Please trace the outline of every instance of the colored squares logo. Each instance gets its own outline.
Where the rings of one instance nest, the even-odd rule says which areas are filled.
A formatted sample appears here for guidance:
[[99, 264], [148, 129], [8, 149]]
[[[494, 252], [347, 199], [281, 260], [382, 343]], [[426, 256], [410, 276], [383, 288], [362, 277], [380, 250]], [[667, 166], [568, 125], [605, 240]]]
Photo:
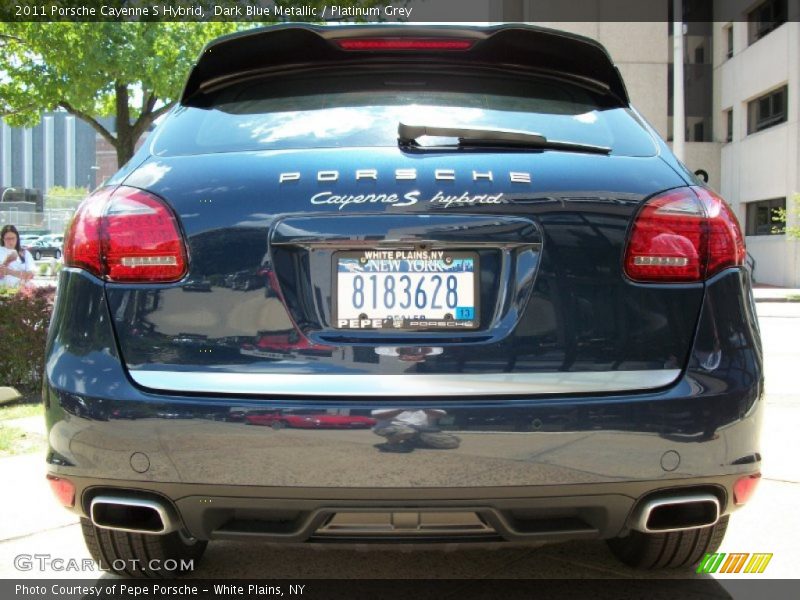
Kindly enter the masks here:
[[770, 553], [709, 553], [704, 556], [697, 568], [697, 573], [702, 574], [708, 574], [719, 573], [730, 574], [745, 573], [758, 574], [763, 573], [774, 555]]

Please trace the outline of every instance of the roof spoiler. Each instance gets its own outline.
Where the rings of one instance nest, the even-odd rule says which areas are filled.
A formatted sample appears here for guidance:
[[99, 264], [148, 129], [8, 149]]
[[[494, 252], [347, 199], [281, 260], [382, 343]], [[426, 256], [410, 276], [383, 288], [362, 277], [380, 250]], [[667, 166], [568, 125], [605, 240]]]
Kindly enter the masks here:
[[508, 24], [489, 27], [390, 25], [322, 26], [304, 24], [283, 24], [275, 26], [253, 29], [217, 38], [205, 47], [190, 74], [181, 97], [181, 104], [187, 104], [195, 96], [246, 76], [295, 67], [306, 67], [352, 60], [355, 54], [367, 54], [378, 59], [428, 55], [443, 58], [441, 49], [416, 48], [413, 52], [371, 48], [369, 44], [355, 45], [356, 48], [370, 48], [367, 52], [344, 49], [341, 44], [344, 40], [375, 39], [407, 40], [411, 38], [473, 41], [457, 51], [446, 52], [447, 61], [518, 68], [569, 77], [608, 92], [627, 105], [629, 100], [621, 75], [603, 46], [588, 38], [555, 30], [519, 24]]

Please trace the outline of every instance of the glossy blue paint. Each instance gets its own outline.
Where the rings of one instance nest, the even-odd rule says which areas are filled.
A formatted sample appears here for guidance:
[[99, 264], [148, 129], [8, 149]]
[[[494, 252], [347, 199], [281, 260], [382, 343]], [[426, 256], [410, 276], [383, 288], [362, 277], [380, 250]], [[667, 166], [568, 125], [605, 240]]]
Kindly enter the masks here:
[[[625, 370], [681, 367], [686, 361], [702, 297], [702, 285], [643, 286], [626, 281], [621, 272], [621, 259], [628, 225], [640, 202], [654, 191], [685, 184], [660, 158], [604, 157], [553, 152], [408, 156], [396, 149], [360, 151], [304, 151], [300, 169], [296, 152], [153, 158], [124, 181], [126, 185], [145, 187], [169, 200], [181, 219], [189, 243], [190, 271], [185, 283], [161, 288], [108, 284], [107, 294], [124, 359], [131, 366], [192, 365], [223, 368], [228, 364], [246, 364], [257, 371], [281, 372], [281, 361], [236, 354], [241, 348], [293, 330], [320, 347], [285, 351], [294, 364], [302, 360], [331, 369], [377, 372], [384, 368], [369, 347], [390, 343], [442, 345], [446, 352], [408, 370], [425, 368], [426, 372], [450, 372], [465, 367], [488, 372], [511, 370]], [[454, 338], [445, 334], [342, 333], [331, 328], [331, 252], [369, 241], [377, 246], [410, 229], [420, 232], [410, 242], [425, 240], [443, 247], [480, 251], [481, 328]], [[390, 193], [430, 199], [441, 193], [458, 196], [467, 191], [502, 196], [499, 204], [456, 206], [419, 201], [412, 205], [350, 204], [340, 208], [310, 203], [323, 190], [345, 196]], [[531, 231], [509, 239], [507, 223], [524, 218]], [[415, 181], [395, 180], [397, 169], [417, 169]], [[481, 172], [491, 172], [495, 181], [471, 181], [479, 159]], [[359, 360], [330, 349], [351, 345], [359, 347]], [[378, 180], [354, 179], [357, 169], [375, 169]], [[339, 181], [317, 181], [331, 165], [337, 166]], [[530, 173], [531, 183], [510, 182], [509, 173]], [[230, 319], [232, 303], [246, 311], [241, 320]], [[278, 224], [299, 230], [291, 244]], [[436, 170], [456, 173], [453, 181], [436, 180]], [[299, 173], [299, 180], [280, 182], [280, 173]], [[450, 220], [453, 231], [434, 225], [436, 219]], [[204, 173], [202, 185], [196, 183], [195, 168]], [[198, 280], [210, 283], [202, 290], [195, 289]]]
[[[569, 469], [576, 467], [574, 451], [561, 447], [567, 441], [604, 445], [604, 453], [580, 453], [580, 471], [558, 482], [613, 481], [635, 447], [650, 457], [630, 479], [664, 478], [658, 458], [671, 447], [682, 454], [681, 468], [669, 477], [689, 476], [699, 471], [727, 475], [752, 468], [758, 454], [758, 434], [762, 411], [761, 350], [753, 320], [741, 319], [741, 314], [752, 314], [746, 296], [746, 279], [740, 271], [729, 270], [709, 283], [694, 348], [683, 378], [667, 389], [636, 393], [582, 396], [448, 399], [393, 398], [390, 403], [409, 408], [433, 408], [446, 411], [442, 426], [461, 435], [480, 434], [481, 448], [478, 455], [512, 465], [521, 461], [528, 466], [511, 468], [505, 476], [497, 476], [498, 486], [547, 485], [535, 477], [536, 464]], [[52, 461], [67, 467], [66, 473], [112, 479], [139, 479], [126, 462], [131, 451], [148, 448], [158, 481], [192, 480], [198, 483], [279, 485], [282, 478], [268, 469], [218, 472], [214, 467], [228, 451], [260, 457], [262, 461], [273, 451], [283, 456], [287, 439], [274, 436], [270, 430], [246, 424], [246, 413], [293, 410], [369, 415], [371, 410], [388, 406], [384, 398], [349, 400], [340, 398], [286, 399], [270, 396], [268, 389], [259, 397], [192, 396], [149, 392], [133, 386], [118, 359], [102, 286], [89, 275], [69, 269], [63, 272], [60, 284], [86, 301], [74, 304], [60, 303], [54, 317], [48, 353], [46, 392]], [[319, 450], [294, 456], [281, 472], [293, 472], [292, 485], [315, 485], [303, 473], [319, 475], [319, 465], [355, 444], [366, 449], [379, 440], [369, 431], [309, 431], [289, 444], [315, 445]], [[344, 463], [335, 468], [348, 475], [348, 486], [375, 486], [380, 474], [361, 465], [358, 475]], [[72, 323], [93, 322], [92, 344], [88, 344]], [[430, 474], [430, 485], [446, 485], [447, 473]], [[539, 452], [522, 455], [527, 440]], [[191, 449], [181, 448], [181, 440], [191, 440]], [[472, 452], [462, 460], [475, 460]], [[123, 422], [126, 434], [118, 435]]]

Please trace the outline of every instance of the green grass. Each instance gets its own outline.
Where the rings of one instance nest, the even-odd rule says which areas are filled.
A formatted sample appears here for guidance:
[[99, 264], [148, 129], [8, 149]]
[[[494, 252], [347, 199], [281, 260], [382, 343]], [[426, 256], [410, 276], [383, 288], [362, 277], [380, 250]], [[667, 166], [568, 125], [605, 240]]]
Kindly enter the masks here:
[[7, 456], [39, 451], [43, 450], [45, 446], [44, 439], [40, 435], [29, 433], [17, 428], [8, 426], [0, 423], [0, 458]]
[[0, 454], [8, 453], [15, 446], [15, 441], [19, 438], [19, 434], [23, 433], [22, 431], [15, 428], [0, 425]]
[[40, 402], [33, 404], [22, 404], [16, 403], [9, 405], [0, 407], [0, 421], [12, 419], [43, 415], [43, 406]]

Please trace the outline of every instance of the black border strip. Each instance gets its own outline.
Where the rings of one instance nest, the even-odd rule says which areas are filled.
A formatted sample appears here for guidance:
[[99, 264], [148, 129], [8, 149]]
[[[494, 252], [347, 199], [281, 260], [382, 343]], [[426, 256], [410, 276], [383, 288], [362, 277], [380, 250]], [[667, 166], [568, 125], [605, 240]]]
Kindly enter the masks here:
[[[286, 0], [279, 2], [279, 12], [273, 0], [140, 0], [133, 2], [125, 0], [4, 0], [0, 9], [0, 22], [102, 22], [150, 21], [161, 22], [206, 21], [231, 21], [262, 25], [280, 22], [384, 22], [439, 23], [450, 22], [473, 23], [525, 21], [538, 22], [667, 22], [672, 20], [673, 0], [592, 0], [577, 2], [558, 0], [420, 0], [358, 0], [361, 10], [355, 13], [335, 1], [317, 0]], [[800, 22], [800, 0], [682, 0], [683, 22], [747, 22], [750, 11], [767, 2], [785, 2], [787, 8], [786, 21]]]

